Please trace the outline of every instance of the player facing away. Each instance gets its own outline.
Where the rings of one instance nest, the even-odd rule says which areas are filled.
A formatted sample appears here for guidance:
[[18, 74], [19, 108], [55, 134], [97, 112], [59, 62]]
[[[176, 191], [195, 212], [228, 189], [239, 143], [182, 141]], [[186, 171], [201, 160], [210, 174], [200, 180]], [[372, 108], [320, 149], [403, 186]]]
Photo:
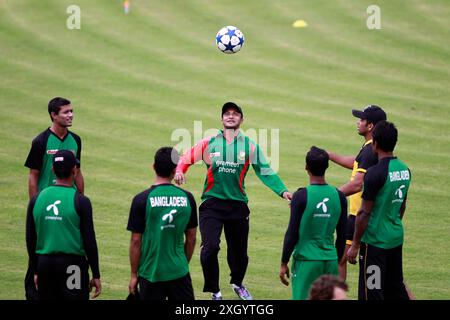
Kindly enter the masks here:
[[179, 156], [177, 151], [170, 147], [163, 147], [156, 152], [153, 166], [156, 176], [154, 183], [150, 188], [136, 195], [132, 201], [127, 229], [132, 232], [129, 252], [131, 268], [131, 278], [129, 284], [129, 294], [138, 294], [140, 300], [194, 300], [194, 294], [188, 265], [194, 251], [196, 239], [197, 221], [197, 212], [195, 199], [191, 193], [176, 186], [171, 183], [175, 174], [175, 170]]
[[409, 299], [408, 293], [403, 281], [402, 254], [402, 248], [404, 237], [402, 221], [405, 212], [406, 204], [411, 178], [411, 173], [407, 165], [394, 156], [393, 152], [397, 141], [398, 132], [394, 124], [383, 120], [377, 124], [373, 131], [373, 149], [378, 155], [378, 164], [369, 169], [364, 178], [364, 188], [362, 196], [362, 203], [357, 215], [353, 242], [347, 253], [348, 261], [354, 265], [359, 251], [359, 264], [360, 268], [358, 298], [362, 300], [386, 300]]
[[180, 184], [185, 182], [185, 174], [191, 165], [201, 160], [206, 164], [207, 172], [202, 197], [203, 201], [199, 208], [200, 233], [202, 238], [201, 251], [201, 262], [204, 278], [203, 292], [212, 292], [212, 300], [221, 300], [222, 296], [219, 286], [219, 269], [218, 256], [221, 232], [224, 228], [227, 245], [227, 260], [231, 273], [230, 285], [241, 300], [253, 300], [252, 296], [243, 283], [248, 263], [248, 256], [247, 252], [249, 228], [249, 215], [248, 200], [245, 190], [245, 177], [251, 165], [259, 179], [275, 193], [286, 200], [290, 200], [291, 195], [279, 177], [270, 167], [258, 144], [251, 140], [239, 130], [243, 120], [243, 113], [241, 107], [232, 102], [226, 102], [222, 108], [222, 121], [223, 129], [213, 136], [208, 137], [199, 142], [182, 156], [177, 167], [175, 181]]
[[[53, 159], [53, 170], [56, 176], [55, 184], [44, 189], [32, 198], [28, 204], [26, 227], [26, 241], [31, 269], [34, 273], [34, 282], [37, 289], [37, 300], [89, 300], [89, 291], [95, 286], [96, 290], [93, 299], [101, 293], [101, 286], [97, 248], [90, 200], [73, 187], [74, 179], [78, 171], [76, 167], [78, 161], [70, 150], [58, 150]], [[90, 282], [88, 270], [89, 265], [93, 274]]]
[[[350, 205], [349, 214], [346, 230], [346, 251], [349, 249], [352, 242], [354, 232], [355, 218], [358, 210], [361, 204], [361, 194], [364, 176], [369, 168], [378, 162], [377, 155], [372, 150], [372, 134], [374, 126], [380, 121], [386, 120], [386, 113], [379, 107], [375, 105], [368, 105], [362, 111], [356, 110], [352, 110], [352, 115], [358, 118], [357, 125], [358, 134], [364, 137], [364, 143], [356, 157], [352, 156], [344, 156], [336, 154], [332, 152], [328, 152], [330, 160], [344, 167], [352, 170], [350, 181], [338, 188], [349, 198]], [[341, 278], [345, 281], [347, 272], [347, 261], [345, 253], [339, 263], [339, 273]]]
[[[51, 126], [33, 139], [31, 148], [24, 165], [30, 169], [28, 181], [29, 199], [45, 188], [55, 183], [56, 177], [52, 169], [52, 162], [54, 154], [59, 150], [70, 150], [75, 154], [78, 161], [77, 168], [77, 172], [74, 179], [74, 184], [80, 193], [84, 193], [84, 179], [80, 168], [81, 152], [81, 140], [79, 136], [67, 129], [72, 126], [73, 116], [73, 107], [70, 101], [61, 97], [55, 97], [48, 102], [48, 112], [52, 122]], [[34, 285], [33, 278], [34, 271], [28, 268], [25, 280], [25, 292], [27, 300], [33, 300], [37, 299], [37, 293]]]
[[[285, 286], [289, 284], [286, 278], [290, 276], [290, 271], [288, 265], [291, 255], [293, 259], [292, 264], [292, 300], [306, 300], [312, 283], [323, 274], [338, 275], [338, 259], [343, 256], [345, 244], [345, 230], [347, 219], [347, 202], [344, 194], [336, 188], [327, 184], [325, 178], [325, 172], [328, 166], [329, 159], [326, 151], [313, 146], [306, 156], [306, 168], [311, 183], [305, 188], [300, 188], [293, 195], [291, 205], [291, 214], [289, 224], [285, 235], [279, 275], [281, 281]], [[335, 229], [337, 233], [336, 241], [334, 241], [334, 233]]]

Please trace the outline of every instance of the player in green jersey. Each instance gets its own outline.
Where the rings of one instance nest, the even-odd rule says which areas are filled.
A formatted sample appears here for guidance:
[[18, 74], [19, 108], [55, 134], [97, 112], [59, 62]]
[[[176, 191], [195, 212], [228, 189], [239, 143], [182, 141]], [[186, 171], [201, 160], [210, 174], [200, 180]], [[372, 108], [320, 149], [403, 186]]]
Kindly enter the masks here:
[[362, 196], [362, 203], [357, 216], [354, 236], [352, 245], [346, 254], [349, 262], [355, 264], [358, 251], [360, 255], [359, 260], [360, 269], [358, 299], [363, 300], [380, 300], [409, 299], [408, 293], [403, 281], [402, 254], [402, 248], [404, 236], [402, 221], [406, 207], [406, 201], [411, 179], [411, 173], [408, 167], [393, 154], [398, 134], [396, 127], [391, 122], [383, 121], [377, 124], [373, 131], [373, 149], [378, 155], [378, 164], [368, 170], [364, 179], [364, 188]]
[[222, 296], [219, 287], [219, 272], [218, 253], [220, 249], [220, 236], [224, 228], [227, 245], [227, 259], [231, 272], [230, 284], [240, 299], [251, 300], [252, 296], [243, 284], [248, 262], [247, 250], [249, 227], [249, 215], [248, 200], [245, 190], [245, 177], [251, 165], [259, 179], [274, 192], [279, 196], [287, 200], [291, 200], [291, 195], [277, 174], [272, 170], [259, 146], [239, 130], [243, 120], [243, 113], [241, 107], [232, 102], [226, 102], [222, 108], [222, 121], [223, 129], [215, 135], [205, 138], [185, 153], [178, 164], [175, 180], [178, 184], [185, 183], [185, 174], [191, 165], [201, 160], [206, 164], [207, 174], [202, 195], [202, 203], [199, 208], [200, 231], [202, 236], [201, 255], [201, 262], [205, 282], [203, 291], [212, 293], [212, 300], [221, 300]]
[[[98, 253], [93, 223], [91, 202], [73, 187], [74, 177], [78, 171], [76, 168], [77, 160], [72, 152], [68, 150], [58, 150], [52, 160], [54, 172], [56, 176], [55, 184], [44, 189], [31, 199], [28, 207], [26, 227], [26, 240], [31, 268], [34, 272], [34, 283], [37, 288], [38, 300], [89, 300], [89, 289], [96, 288], [93, 298], [97, 297], [101, 292], [101, 285], [98, 258]], [[90, 282], [88, 270], [89, 265], [93, 274]]]
[[[311, 284], [319, 277], [324, 274], [338, 275], [338, 258], [342, 257], [345, 245], [345, 230], [347, 219], [347, 202], [344, 194], [336, 188], [327, 184], [325, 178], [325, 172], [328, 167], [329, 158], [326, 151], [313, 146], [306, 156], [306, 167], [311, 183], [305, 188], [301, 188], [293, 194], [291, 205], [291, 215], [288, 228], [285, 237], [279, 275], [281, 281], [284, 285], [288, 285], [289, 270], [288, 263], [292, 254], [293, 259], [292, 266], [292, 290], [293, 300], [303, 300], [307, 299]], [[334, 233], [335, 229], [337, 233], [336, 241], [334, 241]]]
[[[74, 184], [79, 192], [84, 193], [84, 181], [80, 166], [81, 154], [81, 140], [79, 136], [67, 129], [72, 126], [73, 116], [73, 108], [70, 101], [61, 97], [55, 97], [48, 102], [48, 112], [52, 121], [52, 125], [33, 139], [31, 148], [24, 165], [30, 169], [28, 183], [29, 199], [45, 188], [55, 183], [56, 177], [52, 170], [52, 162], [54, 154], [59, 150], [71, 150], [76, 156], [78, 160], [77, 169], [77, 173], [74, 179]], [[25, 287], [26, 299], [31, 300], [36, 299], [37, 295], [33, 281], [33, 271], [28, 268], [25, 280]]]
[[[48, 105], [48, 111], [53, 124], [40, 134], [33, 140], [31, 148], [25, 164], [30, 170], [28, 183], [30, 199], [41, 190], [54, 183], [55, 179], [55, 175], [52, 171], [52, 163], [53, 155], [59, 150], [70, 150], [75, 154], [77, 159], [81, 162], [81, 140], [79, 136], [67, 129], [72, 126], [73, 116], [73, 108], [70, 101], [64, 98], [58, 97], [51, 99]], [[84, 182], [79, 163], [77, 166], [77, 173], [75, 179], [75, 184], [78, 191], [84, 193]]]
[[135, 295], [139, 284], [139, 300], [194, 300], [194, 294], [189, 271], [189, 262], [193, 254], [196, 240], [197, 218], [197, 212], [195, 200], [191, 193], [176, 186], [171, 183], [175, 174], [175, 170], [179, 156], [175, 149], [168, 147], [163, 147], [156, 152], [153, 167], [156, 174], [156, 179], [151, 187], [135, 196], [132, 202], [127, 229], [132, 232], [130, 247], [131, 278], [129, 284], [129, 293]]

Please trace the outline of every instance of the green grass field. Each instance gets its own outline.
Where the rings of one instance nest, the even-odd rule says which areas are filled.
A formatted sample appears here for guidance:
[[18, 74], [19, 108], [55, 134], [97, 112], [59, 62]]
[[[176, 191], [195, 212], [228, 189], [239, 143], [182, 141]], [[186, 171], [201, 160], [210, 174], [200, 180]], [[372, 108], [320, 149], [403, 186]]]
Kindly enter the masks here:
[[[351, 1], [278, 1], [132, 0], [130, 15], [124, 15], [121, 0], [76, 1], [81, 9], [81, 30], [68, 30], [66, 9], [74, 0], [49, 1], [0, 0], [0, 257], [0, 299], [24, 299], [23, 280], [27, 262], [24, 229], [28, 193], [27, 186], [28, 170], [23, 165], [33, 138], [50, 125], [46, 104], [54, 95], [71, 99], [76, 113], [72, 130], [83, 138], [82, 166], [88, 195], [93, 205], [103, 284], [101, 299], [122, 299], [126, 298], [129, 276], [128, 248], [130, 235], [126, 228], [131, 197], [151, 185], [153, 175], [150, 169], [154, 152], [163, 145], [175, 145], [170, 136], [175, 129], [184, 128], [194, 133], [194, 121], [202, 121], [203, 129], [220, 128], [220, 108], [225, 101], [235, 101], [243, 107], [245, 115], [244, 129], [280, 129], [280, 176], [292, 191], [308, 183], [303, 158], [312, 144], [344, 154], [357, 154], [362, 142], [356, 131], [356, 118], [352, 117], [351, 110], [372, 103], [382, 106], [399, 129], [398, 156], [411, 167], [413, 178], [405, 220], [404, 271], [406, 281], [418, 299], [450, 299], [450, 216], [447, 211], [450, 206], [450, 92], [450, 5], [447, 0], [377, 1], [381, 9], [381, 30], [368, 30], [366, 9], [373, 0]], [[250, 262], [245, 282], [256, 299], [290, 299], [291, 292], [277, 280], [283, 239], [289, 216], [288, 206], [260, 182], [251, 170], [246, 182], [252, 212], [249, 245]], [[224, 25], [236, 25], [244, 32], [246, 42], [241, 52], [234, 55], [221, 54], [214, 44], [216, 32]], [[203, 280], [199, 258], [200, 233], [191, 266], [193, 284], [197, 299], [208, 299], [209, 295], [202, 293]], [[199, 201], [206, 170], [201, 165], [190, 168], [186, 187]], [[229, 286], [226, 245], [224, 240], [220, 254], [222, 293], [226, 299], [236, 299]], [[340, 185], [348, 180], [350, 171], [331, 164], [327, 174], [330, 184]], [[349, 270], [350, 298], [357, 298], [357, 267], [353, 266]], [[308, 28], [292, 28], [296, 19], [306, 20]]]

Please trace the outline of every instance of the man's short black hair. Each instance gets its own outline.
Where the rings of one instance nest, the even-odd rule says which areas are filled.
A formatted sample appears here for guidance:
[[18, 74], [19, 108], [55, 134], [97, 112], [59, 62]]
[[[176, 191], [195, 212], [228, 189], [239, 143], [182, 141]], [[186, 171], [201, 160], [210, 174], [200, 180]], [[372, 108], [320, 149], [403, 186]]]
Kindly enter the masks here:
[[381, 121], [375, 126], [372, 135], [373, 141], [377, 143], [377, 147], [383, 151], [388, 152], [392, 152], [396, 145], [398, 137], [398, 133], [397, 129], [393, 123], [386, 121]]
[[329, 157], [326, 151], [315, 146], [312, 146], [306, 156], [306, 160], [307, 168], [311, 173], [312, 175], [317, 176], [322, 176], [326, 173], [325, 172], [328, 167]]
[[73, 167], [71, 168], [62, 167], [60, 168], [53, 167], [53, 170], [57, 178], [62, 179], [66, 179], [70, 177], [71, 176]]
[[156, 153], [154, 157], [154, 167], [155, 171], [158, 176], [166, 178], [170, 177], [177, 165], [179, 160], [179, 154], [177, 150], [171, 147], [161, 147]]
[[68, 105], [72, 103], [67, 99], [60, 97], [56, 97], [52, 99], [51, 99], [48, 104], [48, 112], [51, 118], [51, 113], [53, 112], [56, 114], [58, 114], [62, 106]]

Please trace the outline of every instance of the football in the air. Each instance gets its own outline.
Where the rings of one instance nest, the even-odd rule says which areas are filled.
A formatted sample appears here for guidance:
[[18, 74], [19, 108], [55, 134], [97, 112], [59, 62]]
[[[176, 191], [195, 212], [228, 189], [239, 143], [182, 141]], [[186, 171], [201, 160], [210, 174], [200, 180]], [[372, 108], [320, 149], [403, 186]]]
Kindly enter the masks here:
[[240, 51], [244, 43], [244, 35], [240, 30], [233, 26], [226, 26], [219, 30], [216, 36], [216, 44], [219, 50], [223, 52], [228, 54], [232, 54]]

